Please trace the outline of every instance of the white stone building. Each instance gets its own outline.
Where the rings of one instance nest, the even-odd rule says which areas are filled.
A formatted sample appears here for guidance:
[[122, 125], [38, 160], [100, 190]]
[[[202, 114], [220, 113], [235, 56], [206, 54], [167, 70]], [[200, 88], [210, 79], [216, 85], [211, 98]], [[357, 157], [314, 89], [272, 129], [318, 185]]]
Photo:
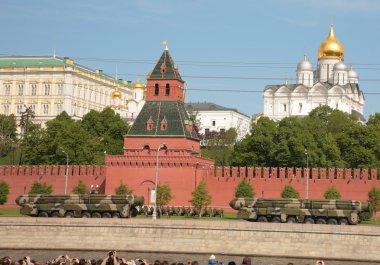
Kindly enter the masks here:
[[143, 82], [138, 81], [132, 85], [132, 97], [128, 100], [127, 101], [127, 107], [128, 111], [127, 115], [127, 119], [130, 124], [134, 124], [133, 123], [143, 107], [145, 103], [146, 93], [146, 86]]
[[19, 122], [21, 112], [25, 110], [25, 106], [31, 107], [35, 113], [35, 117], [34, 122], [43, 124], [48, 121], [54, 118], [64, 110], [75, 119], [80, 119], [91, 110], [95, 110], [100, 111], [106, 107], [111, 107], [124, 118], [127, 118], [128, 111], [126, 102], [133, 97], [132, 83], [124, 80], [114, 78], [103, 73], [102, 70], [94, 70], [74, 62], [72, 59], [52, 56], [13, 56], [9, 57], [0, 57], [0, 113], [7, 115], [14, 114]]
[[188, 112], [192, 112], [196, 114], [197, 119], [200, 123], [199, 133], [206, 137], [213, 132], [219, 133], [227, 130], [231, 128], [235, 128], [237, 132], [237, 140], [243, 139], [245, 135], [249, 133], [250, 129], [251, 121], [250, 117], [246, 115], [241, 113], [233, 108], [228, 108], [212, 103], [205, 102], [203, 103], [186, 103], [185, 107]]
[[334, 109], [337, 109], [358, 116], [361, 121], [364, 121], [363, 113], [364, 111], [364, 96], [359, 87], [359, 79], [358, 75], [351, 65], [348, 70], [344, 62], [344, 48], [334, 35], [333, 25], [331, 25], [329, 35], [321, 44], [318, 51], [318, 61], [317, 68], [314, 70], [312, 65], [306, 55], [302, 61], [298, 63], [296, 73], [296, 84], [290, 84], [286, 83], [281, 85], [266, 85], [264, 92], [264, 115], [274, 120], [280, 120], [285, 117], [294, 116], [306, 116], [311, 110], [322, 105], [327, 105]]

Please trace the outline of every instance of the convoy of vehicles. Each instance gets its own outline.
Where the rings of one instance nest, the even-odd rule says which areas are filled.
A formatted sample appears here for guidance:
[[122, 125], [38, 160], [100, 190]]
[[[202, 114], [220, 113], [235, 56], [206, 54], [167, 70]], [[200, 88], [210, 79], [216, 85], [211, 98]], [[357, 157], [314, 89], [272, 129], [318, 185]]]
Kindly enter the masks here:
[[115, 195], [93, 194], [76, 195], [72, 194], [70, 195], [21, 195], [16, 199], [16, 203], [21, 207], [20, 212], [21, 214], [38, 217], [65, 217], [69, 218], [74, 217], [91, 218], [123, 218], [134, 217], [138, 214], [137, 207], [144, 205], [144, 197], [140, 196], [126, 195]]
[[360, 217], [360, 213], [369, 211], [369, 203], [356, 200], [337, 200], [315, 199], [275, 199], [253, 198], [235, 198], [230, 203], [231, 208], [240, 211], [236, 214], [239, 218], [251, 221], [264, 222], [272, 222], [276, 223], [285, 222], [289, 223], [326, 224], [356, 225], [361, 221]]

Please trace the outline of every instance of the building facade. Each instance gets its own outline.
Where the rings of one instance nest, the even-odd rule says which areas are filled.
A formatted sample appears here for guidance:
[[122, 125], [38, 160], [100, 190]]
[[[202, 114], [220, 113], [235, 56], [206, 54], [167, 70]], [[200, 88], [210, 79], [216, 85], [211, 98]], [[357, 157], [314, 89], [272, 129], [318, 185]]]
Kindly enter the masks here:
[[309, 112], [315, 108], [323, 105], [327, 105], [332, 108], [340, 110], [347, 113], [356, 115], [360, 121], [364, 121], [363, 113], [365, 100], [363, 92], [359, 89], [359, 77], [357, 73], [351, 65], [348, 69], [344, 62], [344, 47], [335, 37], [333, 25], [331, 25], [329, 33], [327, 37], [321, 44], [318, 50], [318, 63], [315, 70], [313, 66], [305, 54], [302, 61], [298, 63], [296, 73], [296, 84], [290, 84], [286, 83], [281, 85], [267, 85], [264, 90], [264, 115], [274, 120], [280, 120], [285, 117], [296, 116], [306, 116]]
[[236, 129], [237, 135], [237, 140], [241, 140], [249, 133], [250, 129], [251, 121], [250, 117], [240, 112], [233, 108], [227, 108], [213, 103], [205, 102], [203, 103], [189, 103], [185, 104], [185, 107], [188, 112], [196, 115], [197, 122], [199, 122], [199, 132], [202, 136], [202, 142], [207, 141], [208, 137], [209, 136], [213, 135], [213, 132], [220, 133], [228, 130], [232, 128]]
[[30, 107], [35, 113], [35, 117], [34, 122], [43, 124], [47, 121], [53, 119], [64, 110], [75, 119], [80, 119], [91, 110], [95, 110], [99, 111], [107, 107], [111, 107], [123, 117], [127, 117], [127, 108], [126, 101], [132, 98], [132, 83], [119, 79], [118, 80], [108, 75], [104, 74], [102, 70], [94, 70], [74, 62], [72, 59], [52, 56], [19, 56], [15, 57], [0, 57], [0, 113], [7, 115], [14, 114], [18, 120], [26, 107]]

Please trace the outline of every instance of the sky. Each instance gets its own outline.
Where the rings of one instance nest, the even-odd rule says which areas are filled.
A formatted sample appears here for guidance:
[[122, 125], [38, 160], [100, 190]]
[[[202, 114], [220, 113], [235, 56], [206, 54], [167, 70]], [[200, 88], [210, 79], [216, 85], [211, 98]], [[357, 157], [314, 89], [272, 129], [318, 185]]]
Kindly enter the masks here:
[[51, 0], [0, 0], [0, 55], [54, 55], [73, 58], [77, 62], [94, 69], [102, 69], [111, 76], [133, 81], [140, 80], [145, 81], [146, 75], [152, 69], [164, 50], [162, 41], [166, 40], [173, 59], [178, 64], [180, 73], [187, 84], [187, 100], [191, 102], [210, 102], [237, 109], [241, 112], [250, 115], [263, 112], [263, 103], [262, 92], [266, 85], [275, 84], [294, 83], [296, 66], [305, 52], [316, 68], [318, 47], [328, 34], [330, 24], [333, 23], [336, 36], [345, 48], [345, 64], [352, 63], [360, 78], [360, 88], [365, 94], [365, 117], [380, 111], [380, 75], [380, 0], [268, 0], [264, 1], [198, 0], [67, 0], [63, 1]]

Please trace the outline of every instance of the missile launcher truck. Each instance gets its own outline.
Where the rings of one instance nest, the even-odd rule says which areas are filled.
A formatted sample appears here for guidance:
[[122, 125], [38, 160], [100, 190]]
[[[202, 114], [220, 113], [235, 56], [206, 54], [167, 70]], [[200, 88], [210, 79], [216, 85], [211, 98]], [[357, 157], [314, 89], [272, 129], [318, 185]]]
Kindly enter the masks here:
[[76, 195], [72, 194], [70, 195], [22, 195], [17, 198], [16, 202], [20, 207], [20, 213], [26, 215], [38, 217], [65, 217], [70, 218], [74, 217], [83, 218], [123, 218], [134, 217], [138, 214], [137, 207], [144, 205], [144, 197], [140, 196], [126, 195], [112, 195], [92, 194]]
[[368, 202], [353, 200], [336, 200], [314, 199], [285, 199], [243, 198], [236, 198], [230, 201], [230, 207], [236, 210], [238, 210], [237, 217], [243, 219], [250, 221], [282, 223], [287, 222], [287, 223], [326, 224], [356, 225], [361, 221], [360, 216], [361, 212], [369, 212], [369, 206]]

